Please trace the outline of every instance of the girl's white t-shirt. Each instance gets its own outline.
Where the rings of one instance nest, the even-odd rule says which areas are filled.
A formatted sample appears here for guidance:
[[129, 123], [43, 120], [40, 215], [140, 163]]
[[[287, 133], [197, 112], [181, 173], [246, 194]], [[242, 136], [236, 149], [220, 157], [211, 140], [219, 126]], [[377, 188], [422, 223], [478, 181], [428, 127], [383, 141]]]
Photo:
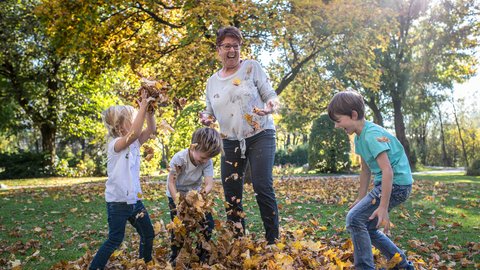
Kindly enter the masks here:
[[125, 202], [128, 204], [135, 204], [139, 200], [138, 195], [142, 193], [140, 182], [140, 142], [137, 140], [133, 142], [130, 146], [117, 153], [114, 149], [115, 142], [121, 137], [112, 140], [108, 143], [107, 150], [107, 171], [108, 179], [106, 183], [105, 198], [107, 202]]

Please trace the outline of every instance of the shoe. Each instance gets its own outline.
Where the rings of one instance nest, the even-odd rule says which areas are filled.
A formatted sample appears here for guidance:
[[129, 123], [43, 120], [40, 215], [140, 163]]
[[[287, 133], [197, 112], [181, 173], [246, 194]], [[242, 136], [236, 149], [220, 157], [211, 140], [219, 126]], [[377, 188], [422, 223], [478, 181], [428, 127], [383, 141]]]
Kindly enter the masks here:
[[415, 270], [414, 264], [410, 261], [407, 261], [407, 266], [405, 267], [401, 267], [397, 266], [391, 269], [394, 270]]
[[408, 266], [404, 269], [407, 270], [415, 270], [414, 264], [410, 261], [408, 261]]

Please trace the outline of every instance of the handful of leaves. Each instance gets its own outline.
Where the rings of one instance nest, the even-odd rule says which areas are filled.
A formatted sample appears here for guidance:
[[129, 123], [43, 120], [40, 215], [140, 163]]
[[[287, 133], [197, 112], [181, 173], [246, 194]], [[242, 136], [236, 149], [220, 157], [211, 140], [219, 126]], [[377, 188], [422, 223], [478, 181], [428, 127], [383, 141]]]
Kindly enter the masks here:
[[163, 81], [159, 80], [149, 79], [141, 77], [141, 86], [137, 92], [137, 97], [141, 97], [142, 92], [145, 91], [147, 92], [147, 97], [149, 98], [151, 97], [155, 99], [154, 101], [150, 103], [147, 112], [152, 113], [159, 107], [163, 107], [167, 106], [169, 101], [168, 92], [169, 87], [167, 83]]
[[211, 245], [202, 232], [207, 229], [204, 222], [206, 213], [211, 212], [209, 213], [215, 212], [213, 208], [214, 204], [213, 200], [203, 194], [196, 191], [190, 191], [185, 194], [176, 193], [179, 198], [176, 207], [177, 214], [172, 222], [167, 225], [167, 229], [173, 233], [174, 237], [174, 243], [172, 244], [183, 246], [177, 258], [177, 265], [183, 265], [187, 266], [191, 263], [200, 261], [197, 255], [197, 245], [202, 246], [205, 250], [211, 251]]

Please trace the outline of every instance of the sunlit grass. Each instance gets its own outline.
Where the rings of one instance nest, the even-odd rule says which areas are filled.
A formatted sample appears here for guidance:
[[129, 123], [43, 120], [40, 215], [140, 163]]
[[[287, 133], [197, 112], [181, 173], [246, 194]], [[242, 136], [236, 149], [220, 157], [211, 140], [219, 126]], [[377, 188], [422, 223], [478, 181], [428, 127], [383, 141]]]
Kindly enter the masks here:
[[466, 173], [444, 173], [438, 172], [440, 173], [421, 174], [417, 174], [412, 177], [416, 180], [427, 180], [444, 182], [457, 183], [480, 183], [480, 176], [468, 176], [464, 174]]
[[[74, 260], [82, 256], [88, 250], [95, 252], [104, 240], [108, 231], [103, 194], [105, 178], [64, 178], [11, 180], [11, 186], [39, 186], [35, 188], [9, 189], [0, 191], [1, 210], [0, 221], [0, 245], [6, 247], [38, 240], [39, 246], [30, 248], [23, 253], [7, 252], [0, 253], [0, 260], [10, 261], [14, 258], [22, 261], [24, 269], [48, 269], [54, 264], [62, 260]], [[391, 212], [390, 216], [395, 227], [391, 229], [394, 241], [404, 249], [422, 254], [426, 259], [432, 255], [412, 249], [408, 241], [414, 239], [430, 244], [437, 239], [446, 246], [451, 245], [465, 250], [466, 242], [480, 242], [480, 181], [478, 177], [464, 176], [460, 174], [434, 175], [415, 175], [416, 184], [412, 196], [402, 205]], [[278, 186], [294, 183], [289, 190], [277, 191], [277, 197], [279, 206], [281, 230], [303, 230], [309, 227], [308, 237], [328, 239], [335, 235], [345, 238], [349, 235], [345, 229], [345, 219], [349, 203], [339, 204], [324, 204], [313, 198], [306, 196], [300, 196], [298, 201], [287, 198], [290, 191], [302, 195], [306, 188], [287, 180], [283, 182], [277, 182]], [[147, 196], [144, 202], [152, 217], [153, 222], [162, 220], [165, 225], [170, 222], [163, 176], [144, 179], [152, 184], [145, 186]], [[255, 195], [250, 185], [246, 187], [243, 198], [246, 215], [247, 230], [257, 238], [263, 238], [264, 231]], [[214, 194], [217, 204], [214, 219], [225, 220], [221, 184], [217, 182]], [[26, 259], [39, 249], [42, 258]], [[156, 240], [168, 246], [168, 237]], [[318, 181], [313, 188], [323, 189], [322, 181]], [[476, 262], [480, 262], [480, 254], [472, 256]], [[342, 189], [342, 180], [338, 180], [338, 188]], [[129, 225], [128, 235], [133, 235], [132, 230]], [[353, 195], [348, 195], [349, 201], [353, 200]]]
[[12, 188], [30, 186], [34, 187], [35, 186], [68, 186], [76, 184], [80, 184], [84, 183], [105, 181], [107, 177], [86, 177], [82, 178], [60, 177], [54, 177], [50, 178], [33, 178], [21, 179], [1, 180], [0, 183]]

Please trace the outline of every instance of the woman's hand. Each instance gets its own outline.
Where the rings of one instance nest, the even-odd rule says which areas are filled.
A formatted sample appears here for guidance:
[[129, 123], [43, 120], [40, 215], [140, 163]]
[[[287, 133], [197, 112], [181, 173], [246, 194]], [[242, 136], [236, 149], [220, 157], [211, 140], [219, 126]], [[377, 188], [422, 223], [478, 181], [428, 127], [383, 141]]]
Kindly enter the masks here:
[[208, 126], [209, 126], [216, 121], [216, 118], [214, 116], [204, 113], [200, 113], [199, 116], [200, 121], [203, 125]]
[[254, 113], [255, 113], [260, 116], [263, 116], [274, 113], [276, 109], [277, 106], [275, 101], [274, 100], [270, 100], [266, 103], [266, 107], [264, 109], [254, 108]]

